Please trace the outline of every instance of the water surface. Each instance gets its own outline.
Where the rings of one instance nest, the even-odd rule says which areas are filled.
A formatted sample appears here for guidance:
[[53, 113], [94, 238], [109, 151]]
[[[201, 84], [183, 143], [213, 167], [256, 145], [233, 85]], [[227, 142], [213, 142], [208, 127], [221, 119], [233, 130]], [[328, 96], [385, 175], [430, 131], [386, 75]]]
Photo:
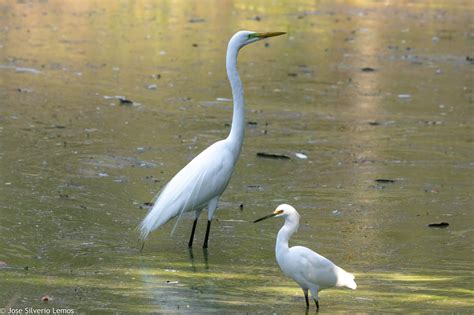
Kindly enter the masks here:
[[[0, 4], [0, 256], [0, 307], [71, 308], [78, 312], [102, 311], [188, 313], [275, 313], [304, 312], [304, 298], [300, 289], [280, 272], [274, 258], [274, 239], [282, 222], [276, 219], [256, 224], [250, 223], [283, 202], [293, 204], [302, 216], [301, 226], [291, 243], [310, 247], [356, 275], [358, 290], [326, 290], [320, 294], [321, 313], [348, 312], [469, 312], [474, 308], [472, 263], [473, 145], [473, 50], [472, 7], [468, 1], [391, 3], [375, 1], [291, 1], [256, 5], [251, 1], [157, 1], [117, 2], [5, 1]], [[243, 149], [231, 183], [222, 197], [211, 232], [209, 252], [201, 251], [206, 218], [199, 221], [193, 253], [188, 251], [187, 242], [193, 218], [183, 217], [174, 235], [170, 235], [174, 220], [153, 234], [140, 254], [136, 227], [147, 211], [145, 205], [181, 167], [208, 145], [228, 134], [232, 108], [224, 64], [227, 40], [238, 29], [265, 31], [288, 31], [288, 35], [251, 45], [240, 51], [239, 66], [246, 93], [248, 125]], [[290, 160], [270, 160], [255, 157], [260, 152], [290, 155]], [[428, 228], [426, 224], [445, 221], [451, 225], [444, 229]], [[117, 95], [133, 102], [122, 105]], [[40, 301], [45, 294], [52, 298], [46, 304]], [[300, 160], [295, 153], [303, 153], [309, 158]], [[376, 182], [385, 178], [394, 182]]]

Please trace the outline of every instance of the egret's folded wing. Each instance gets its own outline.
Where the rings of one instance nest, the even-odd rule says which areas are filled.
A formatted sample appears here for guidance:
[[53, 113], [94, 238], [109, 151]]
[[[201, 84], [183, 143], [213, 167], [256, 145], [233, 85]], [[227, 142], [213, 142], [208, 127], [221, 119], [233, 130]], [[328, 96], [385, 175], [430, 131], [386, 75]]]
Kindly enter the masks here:
[[144, 240], [149, 233], [174, 217], [180, 215], [185, 212], [190, 211], [204, 207], [209, 200], [216, 196], [222, 194], [231, 176], [233, 168], [233, 161], [232, 156], [223, 146], [219, 146], [219, 141], [202, 152], [189, 163], [169, 181], [156, 198], [154, 205], [140, 225], [141, 235]]
[[306, 276], [311, 282], [318, 283], [322, 288], [335, 286], [337, 281], [337, 277], [336, 270], [337, 266], [332, 262], [328, 259], [309, 249], [309, 248], [297, 246], [300, 248], [300, 252], [302, 256], [308, 265], [305, 269], [307, 273]]

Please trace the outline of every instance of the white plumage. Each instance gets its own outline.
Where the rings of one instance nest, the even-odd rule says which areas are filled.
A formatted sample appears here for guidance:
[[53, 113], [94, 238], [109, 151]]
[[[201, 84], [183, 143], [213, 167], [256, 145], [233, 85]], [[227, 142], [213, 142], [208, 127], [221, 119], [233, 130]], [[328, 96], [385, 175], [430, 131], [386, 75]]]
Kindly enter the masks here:
[[[213, 144], [198, 155], [173, 177], [164, 187], [157, 197], [152, 208], [140, 225], [141, 237], [145, 240], [149, 233], [167, 222], [171, 219], [185, 212], [196, 210], [201, 211], [211, 200], [215, 200], [211, 205], [211, 210], [208, 212], [211, 219], [219, 197], [225, 189], [231, 177], [234, 166], [237, 158], [229, 151], [227, 142], [223, 140]], [[206, 165], [205, 169], [201, 165]]]
[[237, 56], [240, 49], [244, 46], [262, 39], [285, 34], [281, 32], [265, 33], [258, 33], [247, 31], [239, 31], [229, 41], [226, 58], [226, 68], [232, 91], [234, 107], [231, 130], [228, 137], [211, 145], [192, 160], [167, 183], [155, 199], [154, 205], [139, 226], [142, 239], [146, 239], [150, 232], [158, 228], [173, 218], [185, 212], [194, 211], [194, 222], [188, 246], [192, 246], [197, 220], [203, 208], [207, 206], [208, 212], [208, 223], [203, 247], [207, 248], [211, 222], [220, 197], [226, 188], [233, 173], [234, 167], [239, 155], [243, 140], [245, 123], [244, 118], [244, 100], [242, 84], [237, 69]]
[[256, 222], [272, 217], [281, 217], [285, 219], [284, 225], [278, 233], [275, 250], [276, 258], [278, 264], [283, 273], [297, 282], [304, 292], [307, 307], [309, 307], [308, 294], [308, 289], [310, 292], [319, 310], [318, 294], [321, 290], [333, 287], [346, 287], [352, 289], [356, 289], [357, 285], [354, 280], [354, 276], [343, 269], [335, 265], [332, 261], [305, 247], [299, 246], [289, 247], [288, 242], [290, 238], [298, 229], [300, 216], [294, 207], [286, 204], [281, 204], [273, 213], [255, 221]]

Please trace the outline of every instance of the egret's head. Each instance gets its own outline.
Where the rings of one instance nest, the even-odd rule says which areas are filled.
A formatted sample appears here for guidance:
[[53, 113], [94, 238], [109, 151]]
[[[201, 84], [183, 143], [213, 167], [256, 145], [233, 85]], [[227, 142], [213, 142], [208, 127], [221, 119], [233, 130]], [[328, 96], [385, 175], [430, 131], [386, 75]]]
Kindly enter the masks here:
[[281, 35], [285, 34], [285, 32], [271, 32], [261, 33], [249, 31], [238, 31], [231, 39], [230, 44], [234, 44], [238, 46], [238, 47], [242, 47], [251, 43], [258, 41], [262, 39]]
[[254, 223], [273, 217], [282, 217], [285, 219], [288, 217], [297, 217], [299, 220], [299, 215], [295, 208], [290, 205], [286, 204], [281, 204], [275, 209], [273, 213], [263, 217], [254, 221]]

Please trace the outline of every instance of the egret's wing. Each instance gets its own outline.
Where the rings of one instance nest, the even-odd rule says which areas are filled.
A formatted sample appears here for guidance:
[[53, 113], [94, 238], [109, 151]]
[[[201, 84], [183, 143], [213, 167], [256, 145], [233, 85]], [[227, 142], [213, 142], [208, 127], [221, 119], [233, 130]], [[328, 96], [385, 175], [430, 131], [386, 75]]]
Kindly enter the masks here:
[[321, 288], [330, 287], [336, 285], [337, 280], [336, 265], [328, 259], [311, 250], [308, 248], [300, 246], [295, 246], [298, 250], [301, 258], [300, 259], [305, 266], [299, 270], [307, 272], [306, 273], [305, 277], [314, 283], [318, 283]]
[[319, 280], [318, 281], [322, 289], [331, 287], [336, 286], [345, 286], [354, 290], [357, 286], [354, 280], [354, 276], [336, 265], [328, 259], [314, 252], [313, 251], [312, 260], [316, 262], [317, 267], [312, 270], [312, 277]]
[[185, 209], [191, 209], [198, 210], [199, 208], [204, 206], [193, 204], [200, 198], [198, 198], [200, 194], [202, 186], [204, 180], [207, 176], [208, 170], [206, 169], [198, 175], [196, 180], [192, 179], [193, 180], [189, 181], [194, 183], [194, 187], [191, 187], [191, 191], [188, 195], [186, 201], [183, 205], [180, 211], [177, 219], [170, 234], [170, 235], [174, 235], [175, 230], [180, 220], [182, 215], [185, 211]]
[[143, 221], [140, 226], [142, 238], [146, 238], [149, 233], [174, 217], [186, 212], [204, 207], [210, 199], [221, 194], [225, 189], [233, 171], [234, 159], [232, 155], [223, 141], [219, 141], [209, 147], [198, 155], [170, 180], [158, 196], [153, 207]]

